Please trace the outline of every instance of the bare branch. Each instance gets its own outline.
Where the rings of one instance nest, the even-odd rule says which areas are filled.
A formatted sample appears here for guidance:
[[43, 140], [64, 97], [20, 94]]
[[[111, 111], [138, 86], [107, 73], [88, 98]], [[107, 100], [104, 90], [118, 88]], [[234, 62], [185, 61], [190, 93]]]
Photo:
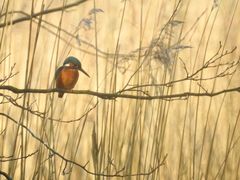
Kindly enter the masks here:
[[[186, 73], [186, 77], [184, 77], [180, 79], [170, 81], [165, 83], [157, 84], [158, 83], [150, 84], [132, 85], [132, 86], [128, 88], [124, 87], [123, 90], [119, 91], [120, 92], [126, 92], [132, 90], [141, 88], [146, 87], [168, 86], [173, 86], [174, 84], [186, 81], [198, 81], [209, 80], [217, 78], [219, 78], [231, 75], [234, 73], [240, 64], [240, 58], [237, 59], [239, 60], [233, 61], [232, 61], [216, 65], [217, 61], [224, 57], [232, 54], [236, 49], [236, 47], [233, 48], [229, 51], [227, 51], [222, 54], [220, 54], [220, 51], [222, 47], [221, 42], [219, 42], [219, 47], [216, 53], [203, 64], [204, 65], [200, 67], [192, 73], [190, 74], [185, 66], [185, 62], [180, 58], [180, 61], [183, 63], [184, 67], [183, 67]], [[200, 72], [208, 70], [210, 68], [217, 68], [220, 66], [226, 66], [224, 70], [216, 75], [212, 76], [213, 77], [200, 78], [198, 77], [200, 73]]]
[[15, 62], [13, 66], [11, 66], [10, 73], [6, 76], [5, 76], [1, 79], [0, 80], [0, 85], [1, 85], [5, 84], [8, 80], [12, 78], [18, 74], [18, 72], [14, 73], [13, 72], [13, 71], [15, 67], [16, 63]]
[[97, 107], [98, 103], [98, 101], [94, 106], [87, 110], [87, 112], [86, 112], [80, 117], [76, 119], [68, 120], [65, 121], [60, 119], [47, 118], [53, 121], [59, 122], [62, 123], [71, 123], [75, 122], [80, 121], [85, 117], [93, 110]]
[[67, 158], [58, 152], [54, 149], [49, 146], [48, 143], [45, 142], [39, 137], [31, 130], [28, 127], [12, 118], [12, 117], [4, 113], [0, 113], [0, 115], [5, 117], [7, 118], [16, 124], [20, 126], [26, 130], [33, 138], [39, 142], [55, 155], [62, 159], [63, 160], [67, 163], [70, 163], [74, 165], [79, 167], [89, 174], [96, 176], [111, 177], [125, 177], [140, 176], [144, 176], [152, 174], [154, 172], [163, 165], [165, 164], [165, 162], [167, 155], [166, 155], [160, 163], [150, 171], [148, 172], [139, 173], [133, 174], [112, 174], [96, 173], [91, 171], [87, 169], [86, 170], [86, 165], [83, 165], [79, 164], [79, 163]]
[[136, 95], [116, 93], [104, 93], [87, 90], [64, 90], [55, 88], [53, 89], [21, 89], [11, 86], [0, 86], [1, 91], [2, 90], [7, 90], [12, 92], [16, 94], [35, 93], [50, 94], [48, 93], [62, 92], [72, 94], [82, 94], [94, 96], [98, 97], [102, 99], [114, 100], [117, 98], [135, 99], [144, 100], [152, 100], [157, 99], [168, 100], [174, 98], [184, 98], [192, 96], [193, 97], [205, 96], [206, 97], [212, 97], [226, 93], [236, 92], [240, 92], [240, 86], [219, 91], [210, 93], [204, 92], [205, 93], [186, 92], [173, 94], [167, 95], [160, 95], [152, 96], [148, 94], [149, 95]]
[[31, 19], [39, 16], [48, 14], [53, 13], [64, 10], [71, 8], [75, 6], [77, 6], [83, 3], [89, 1], [87, 0], [79, 0], [79, 1], [69, 4], [63, 7], [63, 6], [50, 9], [44, 10], [40, 12], [32, 14], [32, 16], [28, 16], [19, 18], [12, 21], [9, 21], [5, 23], [1, 23], [0, 26], [0, 28], [2, 28], [8, 25], [13, 25], [21, 22], [30, 20]]
[[7, 157], [1, 156], [0, 158], [0, 162], [6, 162], [19, 160], [24, 159], [26, 159], [38, 153], [39, 152], [37, 149], [36, 151], [32, 153], [22, 157], [18, 157], [14, 158], [11, 156]]
[[12, 180], [12, 178], [6, 173], [0, 170], [0, 175], [2, 175], [8, 180]]

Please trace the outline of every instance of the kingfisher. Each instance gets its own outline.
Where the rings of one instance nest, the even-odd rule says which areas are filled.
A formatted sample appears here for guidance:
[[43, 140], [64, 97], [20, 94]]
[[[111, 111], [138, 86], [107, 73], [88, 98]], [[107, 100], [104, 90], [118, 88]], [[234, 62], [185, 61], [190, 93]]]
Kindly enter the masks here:
[[[83, 69], [81, 64], [79, 60], [76, 58], [72, 56], [71, 56], [67, 58], [66, 58], [62, 66], [57, 69], [55, 73], [56, 86], [58, 89], [69, 90], [73, 89], [77, 82], [79, 77], [79, 72], [77, 71], [80, 71], [86, 75], [86, 76], [90, 77], [87, 72]], [[62, 98], [64, 94], [63, 92], [59, 92], [58, 95], [59, 98]]]

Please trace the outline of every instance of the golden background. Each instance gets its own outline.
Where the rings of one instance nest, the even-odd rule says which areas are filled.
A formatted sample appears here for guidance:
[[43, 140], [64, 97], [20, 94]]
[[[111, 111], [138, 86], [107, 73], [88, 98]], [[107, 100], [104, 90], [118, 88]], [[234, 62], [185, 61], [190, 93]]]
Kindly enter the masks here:
[[[0, 116], [0, 160], [9, 159], [5, 157], [22, 157], [37, 152], [33, 155], [13, 161], [0, 162], [0, 169], [16, 179], [108, 179], [106, 177], [90, 175], [84, 169], [62, 159], [45, 147], [43, 142], [66, 158], [82, 165], [91, 172], [112, 175], [118, 174], [123, 175], [139, 174], [135, 177], [124, 176], [123, 179], [240, 179], [240, 159], [239, 126], [240, 99], [238, 92], [224, 93], [214, 97], [192, 97], [170, 100], [145, 100], [122, 98], [107, 100], [88, 95], [72, 94], [65, 94], [63, 99], [57, 98], [57, 93], [40, 94], [15, 94], [1, 89], [1, 93], [21, 98], [17, 100], [18, 104], [27, 107], [28, 111], [9, 103], [0, 103], [0, 112], [7, 114], [25, 126], [44, 142], [39, 141], [23, 128], [4, 116]], [[158, 84], [187, 77], [184, 64], [190, 74], [200, 67], [218, 51], [220, 40], [222, 45], [219, 54], [230, 51], [239, 44], [239, 22], [240, 9], [238, 0], [201, 1], [191, 0], [182, 1], [148, 0], [106, 0], [98, 1], [89, 0], [71, 8], [43, 15], [21, 22], [0, 27], [0, 60], [6, 58], [0, 65], [0, 80], [9, 74], [12, 66], [16, 64], [13, 70], [16, 74], [4, 84], [19, 88], [46, 89], [54, 88], [54, 72], [63, 62], [65, 58], [71, 55], [77, 57], [81, 62], [83, 67], [91, 77], [81, 74], [74, 90], [88, 90], [109, 93], [115, 93], [127, 86], [146, 84]], [[239, 69], [238, 64], [234, 73], [224, 77], [201, 81], [183, 81], [170, 86], [155, 86], [145, 87], [138, 91], [127, 91], [126, 94], [144, 95], [143, 90], [151, 95], [173, 94], [187, 92], [213, 92], [239, 86]], [[9, 12], [0, 18], [0, 23], [11, 21], [48, 9], [60, 7], [77, 1], [47, 0], [43, 1], [0, 0], [1, 14]], [[233, 53], [223, 57], [214, 64], [238, 61], [239, 52], [237, 48]], [[215, 77], [217, 70], [217, 66], [203, 70], [202, 78]], [[147, 56], [149, 50], [159, 53], [162, 57]], [[158, 45], [161, 50], [157, 51], [157, 47], [150, 48], [161, 34]], [[163, 160], [164, 164], [148, 175], [139, 175], [150, 172], [160, 164]], [[42, 112], [41, 117], [37, 116], [35, 112]], [[220, 66], [219, 71], [223, 70], [225, 66]], [[118, 177], [108, 177], [113, 180]]]

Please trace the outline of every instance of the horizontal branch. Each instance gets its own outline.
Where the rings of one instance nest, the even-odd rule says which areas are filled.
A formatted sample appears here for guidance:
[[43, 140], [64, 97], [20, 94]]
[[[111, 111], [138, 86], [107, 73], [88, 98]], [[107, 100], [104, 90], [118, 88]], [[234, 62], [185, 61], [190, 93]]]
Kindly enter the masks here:
[[190, 97], [190, 96], [195, 97], [205, 96], [206, 97], [211, 97], [219, 95], [226, 93], [236, 92], [240, 92], [240, 86], [238, 87], [226, 89], [219, 91], [210, 93], [208, 92], [201, 93], [189, 92], [179, 93], [167, 95], [160, 95], [152, 96], [148, 94], [140, 95], [125, 94], [117, 93], [104, 93], [87, 90], [69, 90], [55, 89], [57, 88], [51, 89], [21, 89], [11, 86], [0, 86], [0, 90], [7, 90], [12, 92], [16, 94], [35, 93], [45, 94], [58, 92], [62, 92], [72, 94], [82, 94], [94, 96], [104, 99], [115, 100], [113, 99], [120, 98], [132, 99], [149, 100], [160, 99], [167, 100], [179, 98], [180, 99]]
[[77, 1], [73, 3], [69, 4], [65, 6], [58, 7], [50, 9], [44, 10], [40, 12], [32, 14], [32, 16], [28, 16], [19, 18], [14, 20], [3, 23], [0, 24], [0, 28], [2, 28], [8, 25], [13, 25], [21, 22], [31, 20], [29, 19], [37, 17], [39, 16], [48, 14], [53, 13], [64, 10], [68, 9], [81, 4], [89, 0], [80, 0], [78, 1]]
[[9, 156], [11, 157], [0, 157], [0, 162], [6, 162], [15, 161], [23, 159], [26, 159], [38, 153], [39, 152], [37, 149], [36, 151], [32, 153], [25, 156], [20, 157], [16, 157], [16, 158]]

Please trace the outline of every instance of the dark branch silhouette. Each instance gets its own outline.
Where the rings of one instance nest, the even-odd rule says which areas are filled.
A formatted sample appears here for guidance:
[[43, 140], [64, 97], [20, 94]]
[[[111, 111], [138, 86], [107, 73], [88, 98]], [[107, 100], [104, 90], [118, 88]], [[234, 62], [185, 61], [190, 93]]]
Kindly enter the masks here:
[[10, 116], [4, 113], [0, 113], [0, 116], [3, 116], [25, 129], [34, 139], [41, 143], [41, 144], [55, 155], [63, 160], [67, 163], [70, 163], [81, 168], [86, 172], [89, 174], [96, 176], [113, 177], [123, 177], [142, 176], [146, 176], [151, 174], [164, 165], [167, 157], [167, 154], [164, 156], [160, 163], [159, 163], [153, 168], [150, 171], [141, 173], [131, 174], [120, 174], [118, 173], [123, 171], [117, 171], [117, 172], [113, 174], [97, 173], [91, 171], [86, 168], [86, 165], [82, 165], [77, 162], [67, 158], [65, 156], [58, 152], [54, 149], [49, 146], [48, 143], [45, 142], [39, 137], [31, 130], [28, 127], [14, 119]]
[[100, 98], [103, 99], [113, 100], [119, 98], [133, 99], [146, 100], [162, 99], [163, 100], [176, 99], [180, 99], [190, 97], [190, 96], [195, 97], [203, 96], [208, 97], [212, 97], [226, 93], [235, 92], [240, 92], [240, 86], [238, 87], [230, 88], [215, 92], [206, 92], [202, 93], [190, 92], [186, 92], [173, 94], [165, 95], [159, 95], [153, 96], [148, 93], [145, 93], [145, 95], [133, 95], [129, 94], [113, 93], [104, 93], [87, 90], [69, 90], [55, 89], [57, 88], [51, 89], [21, 89], [11, 86], [0, 86], [0, 90], [7, 90], [12, 92], [16, 94], [37, 93], [47, 94], [51, 93], [62, 92], [72, 94], [79, 94], [95, 96]]
[[15, 161], [23, 159], [27, 159], [27, 158], [32, 156], [38, 153], [40, 151], [37, 150], [32, 153], [22, 157], [17, 157], [15, 158], [11, 156], [9, 157], [0, 157], [0, 162], [4, 162]]
[[2, 175], [8, 180], [12, 180], [12, 178], [6, 173], [0, 170], [0, 175]]
[[37, 17], [39, 16], [48, 14], [53, 13], [64, 10], [71, 8], [75, 6], [77, 6], [83, 3], [89, 1], [87, 0], [79, 0], [79, 1], [69, 4], [65, 6], [62, 6], [50, 9], [44, 10], [40, 12], [32, 14], [32, 16], [28, 16], [19, 18], [14, 20], [3, 23], [0, 24], [0, 28], [2, 28], [8, 25], [13, 25], [21, 22], [31, 20], [29, 19]]

